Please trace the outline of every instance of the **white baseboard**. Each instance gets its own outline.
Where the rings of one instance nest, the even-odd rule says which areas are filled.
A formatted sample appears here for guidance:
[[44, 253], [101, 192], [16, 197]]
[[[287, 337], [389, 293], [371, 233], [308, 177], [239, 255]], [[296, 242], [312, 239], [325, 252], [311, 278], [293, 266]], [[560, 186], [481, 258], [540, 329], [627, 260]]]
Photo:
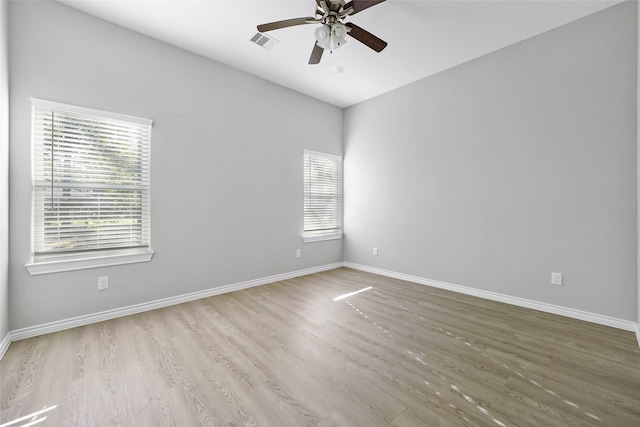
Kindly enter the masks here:
[[467, 287], [391, 271], [348, 262], [343, 262], [345, 267], [416, 283], [457, 292], [482, 298], [554, 314], [612, 327], [623, 330], [635, 332], [640, 346], [640, 332], [639, 325], [634, 322], [560, 306], [482, 290]]
[[12, 342], [11, 333], [9, 332], [0, 342], [0, 362]]
[[639, 322], [636, 326], [636, 330], [635, 331], [638, 344], [640, 347], [640, 324]]
[[0, 347], [0, 355], [3, 355], [2, 349], [6, 350], [11, 342], [46, 334], [116, 318], [148, 311], [195, 300], [221, 294], [263, 285], [302, 276], [343, 267], [341, 262], [305, 269], [247, 281], [177, 296], [149, 302], [87, 315], [62, 320], [11, 331]]

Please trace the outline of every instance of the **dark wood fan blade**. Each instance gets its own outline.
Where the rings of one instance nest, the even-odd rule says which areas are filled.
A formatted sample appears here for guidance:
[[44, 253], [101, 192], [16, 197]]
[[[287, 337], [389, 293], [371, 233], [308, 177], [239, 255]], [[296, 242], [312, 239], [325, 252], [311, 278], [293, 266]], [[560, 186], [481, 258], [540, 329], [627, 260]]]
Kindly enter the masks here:
[[350, 7], [353, 7], [353, 12], [349, 15], [353, 15], [362, 11], [368, 8], [376, 5], [385, 1], [386, 0], [353, 0], [345, 4], [342, 10], [346, 10]]
[[324, 49], [320, 47], [317, 43], [314, 42], [314, 44], [312, 52], [308, 63], [312, 65], [320, 63], [320, 61], [324, 51]]
[[265, 24], [258, 25], [257, 28], [259, 32], [265, 32], [288, 27], [307, 24], [312, 24], [320, 21], [316, 19], [311, 17], [307, 17], [305, 18], [297, 18], [280, 21], [273, 22]]
[[384, 41], [372, 34], [358, 26], [352, 23], [344, 23], [351, 30], [347, 33], [349, 35], [367, 46], [377, 52], [381, 51], [387, 46], [387, 42]]

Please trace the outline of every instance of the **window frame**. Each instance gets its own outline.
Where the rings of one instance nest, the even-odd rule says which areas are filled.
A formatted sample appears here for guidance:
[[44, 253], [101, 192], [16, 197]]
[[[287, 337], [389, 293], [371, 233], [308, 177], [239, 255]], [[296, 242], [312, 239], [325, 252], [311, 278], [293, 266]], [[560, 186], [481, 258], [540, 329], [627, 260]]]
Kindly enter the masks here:
[[[343, 161], [342, 156], [304, 149], [303, 154], [303, 228], [302, 237], [304, 243], [330, 240], [341, 239], [343, 235], [343, 198], [344, 194], [343, 189]], [[305, 165], [307, 156], [312, 156], [326, 159], [338, 162], [338, 196], [337, 208], [339, 212], [337, 216], [339, 221], [339, 226], [328, 231], [324, 232], [316, 230], [307, 230], [306, 222], [307, 218], [306, 209], [307, 211], [307, 194], [308, 178]]]
[[[24, 265], [31, 275], [35, 275], [100, 267], [143, 262], [147, 262], [152, 259], [154, 252], [151, 248], [150, 189], [151, 130], [152, 120], [132, 116], [35, 98], [31, 98], [32, 117], [31, 122], [31, 135], [32, 189], [31, 200], [32, 204], [31, 221], [31, 262]], [[63, 113], [86, 116], [92, 120], [109, 124], [116, 122], [125, 122], [135, 126], [148, 127], [145, 141], [146, 147], [146, 160], [145, 194], [146, 210], [143, 214], [146, 218], [143, 222], [142, 228], [148, 235], [148, 239], [143, 239], [145, 244], [141, 247], [134, 247], [116, 248], [112, 247], [100, 248], [86, 248], [73, 252], [57, 252], [49, 254], [36, 254], [36, 192], [41, 185], [37, 185], [36, 172], [42, 170], [40, 166], [36, 165], [37, 160], [36, 149], [37, 145], [36, 136], [36, 109], [50, 110], [54, 113]], [[98, 182], [96, 189], [106, 184]]]

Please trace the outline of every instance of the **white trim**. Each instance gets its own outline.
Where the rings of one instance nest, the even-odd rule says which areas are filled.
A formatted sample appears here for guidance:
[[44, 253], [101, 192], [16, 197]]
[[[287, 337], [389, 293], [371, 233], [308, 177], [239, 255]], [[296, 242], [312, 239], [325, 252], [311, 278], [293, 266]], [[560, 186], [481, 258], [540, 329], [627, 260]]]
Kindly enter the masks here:
[[517, 306], [536, 310], [603, 325], [627, 331], [635, 331], [640, 345], [640, 333], [637, 323], [625, 320], [560, 306], [482, 290], [467, 287], [405, 274], [348, 262], [343, 262], [344, 266], [350, 268], [420, 284], [448, 290]]
[[0, 362], [8, 349], [10, 345], [13, 340], [12, 336], [10, 331], [0, 342]]
[[304, 244], [305, 243], [315, 242], [319, 241], [334, 240], [341, 239], [343, 235], [342, 233], [332, 233], [330, 234], [312, 235], [302, 236]]
[[121, 254], [73, 259], [48, 261], [25, 264], [25, 267], [31, 275], [37, 275], [53, 273], [76, 270], [118, 265], [144, 262], [148, 262], [152, 259], [154, 252], [146, 249], [144, 252], [138, 253]]
[[635, 325], [637, 326], [636, 327], [635, 332], [637, 341], [639, 346], [640, 346], [640, 323]]
[[342, 156], [338, 155], [321, 152], [305, 149], [303, 149], [303, 155], [310, 155], [315, 156], [324, 157], [339, 161], [341, 164], [342, 160]]
[[153, 122], [149, 119], [112, 112], [79, 106], [52, 101], [40, 99], [32, 97], [31, 100], [32, 106], [66, 112], [92, 116], [99, 116], [100, 118], [104, 118], [121, 121], [135, 123], [151, 127]]
[[320, 272], [342, 267], [342, 262], [320, 266], [247, 281], [177, 296], [125, 307], [48, 323], [20, 329], [10, 332], [11, 341], [15, 341], [86, 325], [94, 323], [143, 312], [230, 292], [236, 291]]

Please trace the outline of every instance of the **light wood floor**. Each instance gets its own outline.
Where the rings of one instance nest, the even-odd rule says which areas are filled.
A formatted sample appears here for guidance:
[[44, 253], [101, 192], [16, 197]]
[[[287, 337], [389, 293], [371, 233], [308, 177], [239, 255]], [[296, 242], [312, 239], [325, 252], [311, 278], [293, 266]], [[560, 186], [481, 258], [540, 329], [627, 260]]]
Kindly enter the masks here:
[[[1, 363], [0, 424], [44, 410], [16, 426], [47, 417], [41, 426], [234, 426], [239, 425], [276, 426], [640, 426], [640, 352], [634, 334], [605, 327], [347, 269], [338, 269], [12, 343]], [[371, 286], [369, 290], [338, 301], [332, 298]]]

